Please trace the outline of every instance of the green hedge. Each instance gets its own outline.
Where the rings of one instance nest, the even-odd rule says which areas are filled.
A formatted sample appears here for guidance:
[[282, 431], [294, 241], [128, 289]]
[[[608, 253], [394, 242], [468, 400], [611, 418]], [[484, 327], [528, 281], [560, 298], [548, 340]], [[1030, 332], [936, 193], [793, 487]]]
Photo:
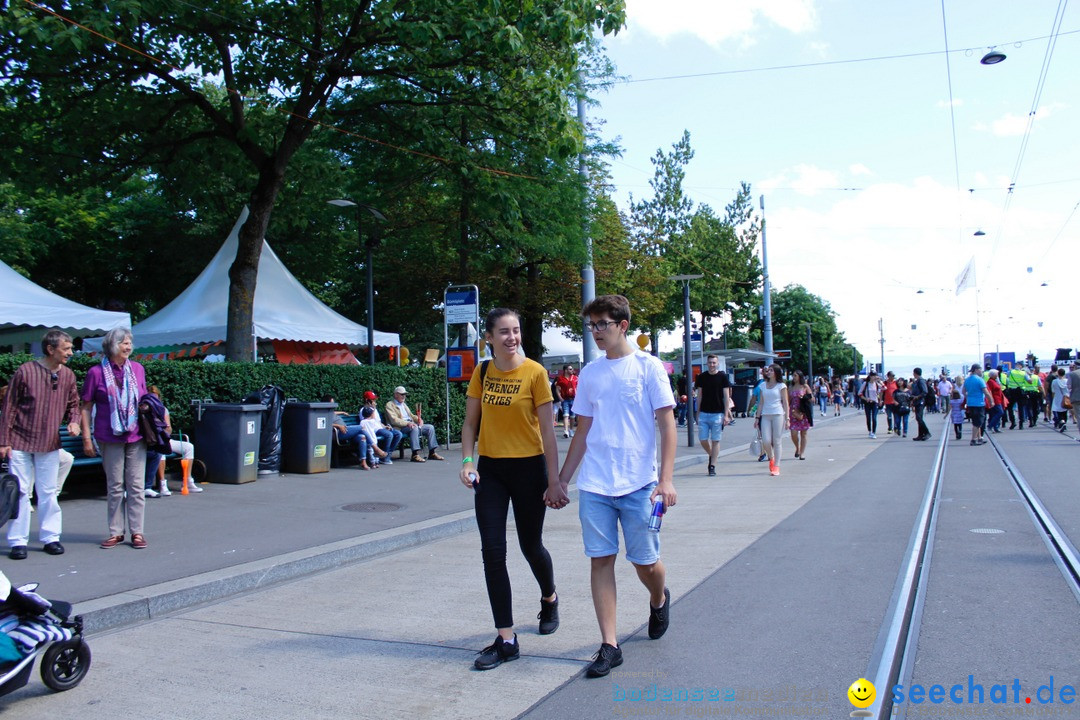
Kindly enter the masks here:
[[[424, 420], [435, 425], [440, 444], [446, 439], [446, 413], [445, 370], [383, 365], [370, 366], [294, 365], [251, 363], [208, 363], [188, 361], [143, 361], [148, 385], [157, 385], [172, 416], [174, 428], [189, 429], [193, 420], [190, 404], [192, 399], [211, 399], [216, 402], [239, 402], [242, 398], [268, 384], [277, 385], [283, 389], [286, 397], [311, 402], [331, 394], [344, 412], [356, 412], [361, 405], [364, 391], [372, 389], [379, 395], [379, 410], [390, 399], [394, 386], [403, 385], [409, 389], [409, 404], [414, 410], [417, 403], [422, 403]], [[465, 386], [454, 383], [450, 387], [451, 430], [454, 442], [459, 440], [465, 409]], [[30, 355], [0, 355], [0, 376], [9, 378], [20, 364], [32, 359]], [[68, 363], [82, 385], [87, 369], [96, 361], [86, 356], [75, 356]]]

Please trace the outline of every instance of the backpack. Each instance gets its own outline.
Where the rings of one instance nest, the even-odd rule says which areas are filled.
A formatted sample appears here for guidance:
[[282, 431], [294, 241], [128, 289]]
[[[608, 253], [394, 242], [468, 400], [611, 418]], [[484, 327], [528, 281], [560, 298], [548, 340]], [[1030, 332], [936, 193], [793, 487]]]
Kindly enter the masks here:
[[164, 454], [171, 454], [171, 438], [167, 428], [166, 415], [166, 410], [160, 399], [152, 393], [148, 393], [139, 400], [139, 426], [140, 432], [147, 445], [148, 451]]

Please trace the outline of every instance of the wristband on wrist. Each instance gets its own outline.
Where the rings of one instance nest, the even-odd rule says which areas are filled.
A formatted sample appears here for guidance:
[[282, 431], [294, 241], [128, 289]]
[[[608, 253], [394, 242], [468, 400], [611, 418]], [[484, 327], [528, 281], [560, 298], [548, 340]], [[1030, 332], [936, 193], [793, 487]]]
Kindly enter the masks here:
[[474, 462], [472, 457], [466, 457], [462, 459], [462, 465]]

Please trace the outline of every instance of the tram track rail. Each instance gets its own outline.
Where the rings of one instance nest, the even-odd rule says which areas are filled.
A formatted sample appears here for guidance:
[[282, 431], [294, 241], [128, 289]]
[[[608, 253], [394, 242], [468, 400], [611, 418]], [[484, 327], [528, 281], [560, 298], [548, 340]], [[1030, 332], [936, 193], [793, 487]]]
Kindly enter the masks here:
[[[870, 680], [877, 690], [875, 700], [868, 708], [850, 713], [854, 717], [870, 717], [878, 720], [904, 718], [906, 707], [900, 704], [894, 709], [890, 688], [910, 681], [913, 668], [930, 573], [942, 486], [948, 452], [948, 426], [944, 426], [935, 457], [892, 594], [892, 599], [879, 633], [864, 677]], [[1080, 553], [1001, 445], [991, 436], [989, 441], [1001, 464], [1003, 471], [1024, 503], [1025, 507], [1059, 570], [1076, 599], [1080, 604]]]

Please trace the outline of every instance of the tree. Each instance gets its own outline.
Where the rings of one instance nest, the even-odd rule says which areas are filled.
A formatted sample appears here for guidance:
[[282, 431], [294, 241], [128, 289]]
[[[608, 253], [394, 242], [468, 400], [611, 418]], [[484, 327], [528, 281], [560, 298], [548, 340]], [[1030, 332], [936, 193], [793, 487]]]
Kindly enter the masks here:
[[852, 372], [853, 347], [845, 341], [844, 334], [837, 330], [834, 312], [826, 301], [810, 293], [802, 285], [792, 284], [772, 295], [772, 314], [775, 348], [791, 350], [790, 368], [807, 371], [809, 362], [807, 347], [807, 323], [810, 323], [815, 374], [824, 374], [819, 371], [830, 365], [836, 372]]
[[690, 226], [693, 201], [685, 195], [682, 187], [687, 165], [693, 157], [689, 132], [684, 130], [683, 135], [667, 154], [659, 148], [651, 160], [654, 167], [654, 175], [649, 184], [653, 190], [653, 198], [636, 202], [630, 197], [631, 215], [634, 229], [633, 242], [634, 249], [646, 258], [658, 258], [658, 276], [646, 279], [654, 284], [637, 286], [658, 302], [644, 305], [641, 314], [634, 316], [634, 324], [648, 331], [652, 339], [653, 355], [658, 351], [658, 331], [673, 328], [682, 314], [680, 296], [675, 294], [677, 286], [667, 278], [672, 275], [692, 272], [685, 265], [692, 262], [685, 250], [685, 233]]
[[[340, 153], [348, 148], [341, 130], [365, 151], [380, 143], [402, 153], [413, 150], [393, 142], [394, 121], [412, 110], [459, 111], [467, 132], [470, 118], [517, 133], [522, 147], [539, 137], [546, 149], [556, 137], [567, 147], [576, 144], [567, 116], [564, 90], [572, 83], [580, 45], [595, 28], [606, 34], [617, 30], [625, 20], [622, 0], [527, 0], [518, 4], [461, 0], [351, 0], [298, 1], [239, 0], [216, 7], [214, 12], [168, 0], [75, 0], [66, 4], [64, 19], [27, 6], [12, 7], [0, 17], [0, 51], [7, 81], [1, 89], [5, 116], [19, 122], [20, 162], [46, 169], [51, 188], [78, 177], [125, 178], [147, 167], [166, 175], [173, 160], [182, 153], [234, 153], [249, 173], [247, 183], [235, 190], [247, 199], [250, 211], [230, 273], [227, 356], [238, 360], [252, 357], [251, 317], [259, 256], [276, 205], [302, 149], [317, 134]], [[463, 207], [468, 207], [469, 180], [509, 170], [511, 164], [482, 169], [470, 157], [480, 139], [472, 136], [459, 144], [458, 153], [433, 160], [463, 174]], [[509, 162], [512, 157], [485, 152], [482, 162]], [[124, 43], [104, 42], [74, 23]], [[48, 136], [65, 138], [63, 146]]]

